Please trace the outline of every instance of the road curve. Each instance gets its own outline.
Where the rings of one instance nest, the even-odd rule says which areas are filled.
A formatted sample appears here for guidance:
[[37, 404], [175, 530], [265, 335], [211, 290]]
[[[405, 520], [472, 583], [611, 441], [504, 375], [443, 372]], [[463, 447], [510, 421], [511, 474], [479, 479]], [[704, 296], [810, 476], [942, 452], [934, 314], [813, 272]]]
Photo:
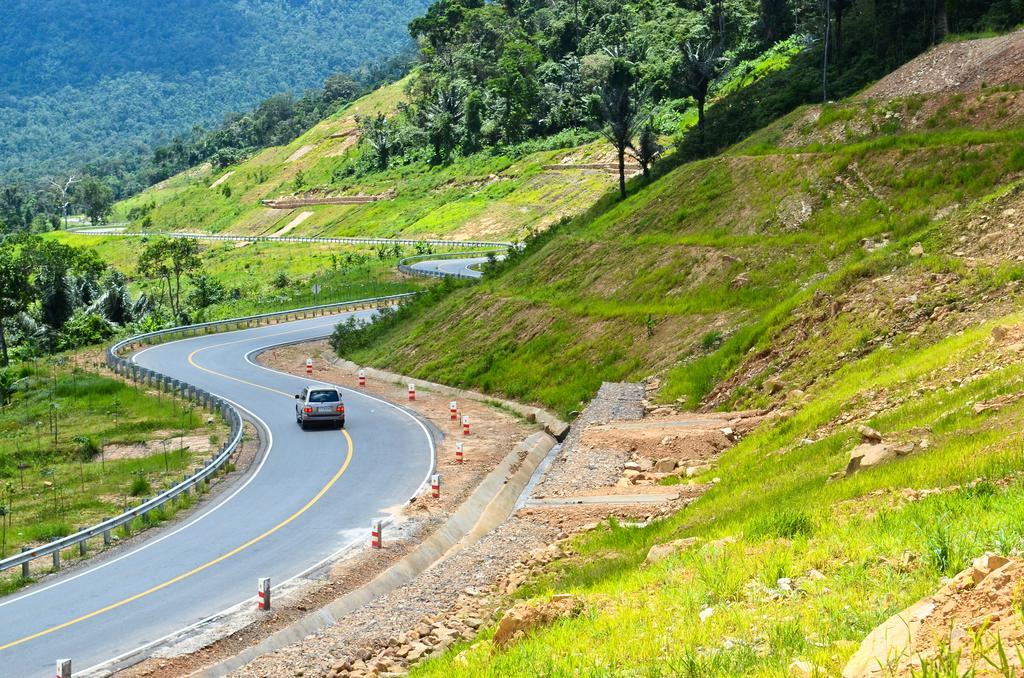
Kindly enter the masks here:
[[145, 655], [148, 647], [167, 636], [241, 602], [255, 601], [256, 578], [270, 576], [275, 586], [304, 573], [351, 544], [368, 539], [370, 522], [408, 500], [424, 483], [434, 465], [434, 440], [428, 428], [408, 411], [354, 390], [346, 390], [347, 428], [303, 431], [295, 424], [293, 395], [308, 381], [254, 365], [249, 354], [280, 343], [326, 336], [335, 324], [351, 315], [368, 318], [372, 310], [186, 339], [151, 347], [136, 355], [136, 362], [228, 398], [270, 435], [270, 449], [242, 483], [229, 489], [187, 520], [131, 548], [0, 600], [0, 678], [52, 676], [55, 658], [72, 657], [77, 672], [114, 659], [126, 661]]
[[479, 278], [483, 276], [483, 272], [474, 268], [487, 262], [489, 257], [472, 257], [468, 258], [434, 259], [421, 261], [409, 264], [409, 268], [434, 274], [451, 275], [466, 277]]

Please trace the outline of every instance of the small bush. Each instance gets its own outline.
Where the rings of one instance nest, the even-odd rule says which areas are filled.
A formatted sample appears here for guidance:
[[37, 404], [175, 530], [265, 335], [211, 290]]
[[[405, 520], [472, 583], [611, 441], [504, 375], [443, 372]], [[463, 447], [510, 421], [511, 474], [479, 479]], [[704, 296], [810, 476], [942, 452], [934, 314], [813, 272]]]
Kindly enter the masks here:
[[751, 523], [748, 533], [752, 537], [793, 538], [799, 536], [810, 536], [814, 530], [813, 523], [810, 517], [802, 511], [796, 510], [778, 510], [768, 515], [757, 518]]
[[705, 350], [709, 350], [717, 346], [721, 342], [722, 334], [716, 329], [705, 334], [701, 339], [701, 347]]
[[61, 521], [44, 521], [28, 526], [25, 530], [25, 540], [28, 542], [46, 542], [66, 536], [72, 533], [70, 525]]
[[143, 476], [138, 476], [133, 479], [129, 490], [129, 494], [134, 497], [145, 496], [151, 493], [152, 490], [150, 482]]

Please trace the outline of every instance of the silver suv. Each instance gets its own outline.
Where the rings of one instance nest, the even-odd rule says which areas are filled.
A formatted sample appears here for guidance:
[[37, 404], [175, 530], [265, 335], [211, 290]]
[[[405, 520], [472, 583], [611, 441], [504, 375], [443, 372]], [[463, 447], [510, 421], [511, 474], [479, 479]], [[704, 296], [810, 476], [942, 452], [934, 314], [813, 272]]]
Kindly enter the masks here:
[[296, 402], [295, 409], [296, 421], [303, 429], [307, 429], [307, 424], [318, 422], [324, 422], [344, 428], [345, 422], [345, 410], [340, 390], [330, 387], [305, 387], [301, 393], [295, 395]]

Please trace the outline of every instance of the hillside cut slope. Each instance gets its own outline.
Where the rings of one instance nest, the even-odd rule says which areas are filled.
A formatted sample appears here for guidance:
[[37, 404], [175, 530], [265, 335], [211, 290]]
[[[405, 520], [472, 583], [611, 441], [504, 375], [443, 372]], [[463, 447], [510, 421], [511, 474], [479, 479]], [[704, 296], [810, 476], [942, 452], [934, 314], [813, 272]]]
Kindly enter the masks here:
[[[507, 607], [540, 609], [567, 593], [581, 612], [499, 644], [490, 642], [491, 629], [416, 668], [418, 675], [516, 675], [538, 670], [557, 675], [636, 674], [706, 676], [1019, 675], [1024, 654], [1019, 562], [1024, 549], [1024, 465], [1019, 454], [1024, 419], [1024, 253], [1024, 76], [989, 87], [860, 99], [798, 110], [719, 157], [681, 167], [606, 212], [559, 226], [493, 278], [436, 306], [415, 308], [356, 357], [575, 410], [601, 379], [646, 378], [648, 396], [691, 407], [752, 410], [765, 420], [717, 458], [713, 468], [671, 481], [708, 492], [673, 516], [633, 525], [610, 521], [569, 544], [568, 553], [527, 577]], [[1019, 50], [1024, 34], [1016, 33], [1006, 43]], [[927, 56], [908, 72], [924, 72]]]
[[[759, 386], [768, 363], [759, 353], [770, 348], [775, 333], [834, 286], [849, 286], [866, 272], [904, 265], [913, 242], [934, 237], [977, 202], [1014, 184], [1024, 166], [1020, 144], [1024, 106], [1018, 85], [886, 100], [862, 99], [799, 109], [723, 155], [678, 168], [634, 196], [595, 216], [578, 219], [535, 241], [524, 256], [508, 264], [502, 273], [394, 329], [375, 348], [356, 352], [357, 359], [388, 364], [433, 379], [476, 385], [572, 412], [595, 392], [601, 381], [660, 377], [662, 399], [697, 407], [711, 394], [708, 404], [762, 405], [767, 399]], [[850, 320], [828, 346], [835, 355], [859, 346], [873, 334], [864, 319]], [[715, 387], [744, 363], [743, 377]], [[1020, 47], [1024, 33], [1006, 39]]]
[[945, 43], [938, 46], [883, 78], [863, 93], [863, 98], [889, 99], [917, 94], [930, 94], [973, 91], [983, 88], [1019, 85], [1024, 68], [1024, 47], [1019, 32], [992, 38]]
[[578, 167], [609, 162], [612, 155], [607, 144], [555, 139], [510, 150], [509, 154], [480, 153], [439, 168], [420, 163], [369, 172], [354, 172], [360, 153], [357, 121], [360, 116], [393, 115], [405, 96], [408, 79], [379, 89], [343, 108], [284, 146], [268, 148], [235, 166], [214, 172], [208, 165], [183, 173], [118, 205], [119, 217], [131, 219], [134, 228], [257, 235], [276, 234], [307, 211], [311, 213], [288, 232], [292, 235], [514, 240], [546, 228], [563, 218], [581, 213], [614, 185], [614, 177], [603, 169]]

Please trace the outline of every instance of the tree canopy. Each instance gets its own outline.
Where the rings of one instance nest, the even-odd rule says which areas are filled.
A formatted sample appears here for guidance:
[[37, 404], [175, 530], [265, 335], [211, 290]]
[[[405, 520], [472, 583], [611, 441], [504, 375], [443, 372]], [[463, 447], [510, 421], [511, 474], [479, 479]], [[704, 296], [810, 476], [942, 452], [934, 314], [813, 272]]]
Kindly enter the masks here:
[[[350, 0], [341, 4], [307, 0], [205, 0], [92, 2], [88, 0], [10, 0], [0, 4], [0, 178], [31, 180], [89, 163], [98, 164], [118, 157], [131, 148], [145, 157], [150, 149], [198, 125], [215, 125], [232, 112], [246, 109], [276, 92], [303, 92], [334, 72], [355, 74], [397, 54], [410, 43], [404, 24], [424, 9], [426, 0]], [[343, 89], [328, 94], [336, 100], [345, 94]]]

